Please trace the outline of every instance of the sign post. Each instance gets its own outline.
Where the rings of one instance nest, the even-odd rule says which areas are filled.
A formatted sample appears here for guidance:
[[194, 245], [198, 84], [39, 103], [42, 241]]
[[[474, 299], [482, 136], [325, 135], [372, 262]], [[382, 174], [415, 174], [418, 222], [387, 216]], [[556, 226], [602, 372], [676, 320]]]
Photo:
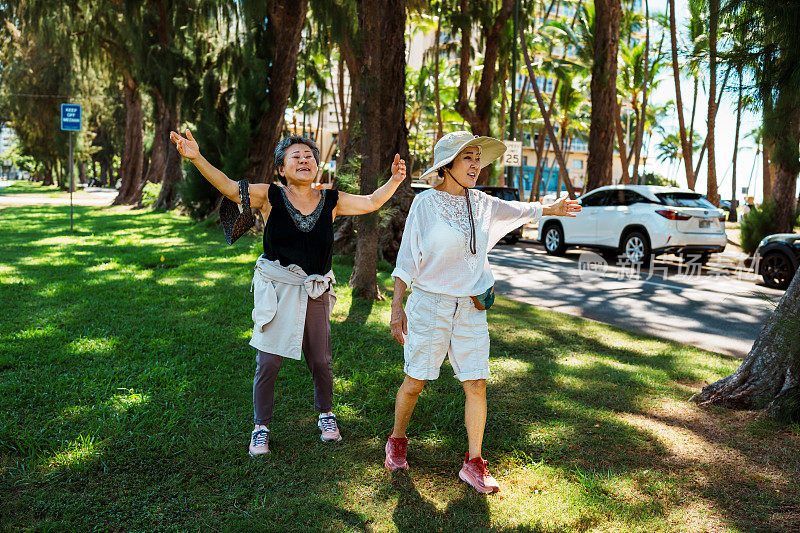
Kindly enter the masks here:
[[70, 231], [73, 231], [73, 191], [74, 187], [73, 168], [72, 143], [72, 132], [81, 130], [81, 106], [77, 104], [61, 104], [61, 131], [69, 131], [69, 174], [70, 180], [69, 184], [70, 190]]

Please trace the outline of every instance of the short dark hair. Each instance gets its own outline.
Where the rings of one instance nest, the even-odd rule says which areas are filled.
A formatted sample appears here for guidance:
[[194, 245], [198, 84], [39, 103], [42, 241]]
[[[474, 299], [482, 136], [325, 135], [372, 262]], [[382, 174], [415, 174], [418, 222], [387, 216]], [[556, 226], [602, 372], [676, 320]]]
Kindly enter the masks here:
[[453, 161], [451, 161], [444, 165], [443, 165], [437, 169], [437, 173], [439, 177], [443, 178], [445, 177], [444, 170], [445, 169], [452, 169], [453, 165]]
[[276, 168], [280, 168], [284, 166], [286, 153], [289, 147], [294, 144], [302, 144], [308, 146], [311, 150], [317, 164], [318, 166], [320, 162], [320, 155], [318, 147], [313, 140], [303, 136], [290, 136], [282, 139], [276, 146], [274, 156], [274, 163]]

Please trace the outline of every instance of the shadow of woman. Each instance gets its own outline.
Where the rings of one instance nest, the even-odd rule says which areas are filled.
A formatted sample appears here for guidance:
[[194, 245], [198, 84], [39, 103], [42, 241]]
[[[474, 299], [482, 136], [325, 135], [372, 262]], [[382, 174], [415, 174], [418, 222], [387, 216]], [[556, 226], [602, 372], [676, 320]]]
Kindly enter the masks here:
[[[490, 513], [486, 496], [479, 494], [465, 484], [460, 489], [459, 496], [448, 504], [444, 510], [437, 509], [436, 505], [421, 495], [407, 471], [396, 471], [391, 474], [391, 486], [393, 491], [398, 497], [398, 502], [393, 515], [394, 524], [400, 532], [426, 531], [455, 531], [480, 528], [488, 528], [490, 524]], [[462, 483], [455, 478], [452, 483]]]

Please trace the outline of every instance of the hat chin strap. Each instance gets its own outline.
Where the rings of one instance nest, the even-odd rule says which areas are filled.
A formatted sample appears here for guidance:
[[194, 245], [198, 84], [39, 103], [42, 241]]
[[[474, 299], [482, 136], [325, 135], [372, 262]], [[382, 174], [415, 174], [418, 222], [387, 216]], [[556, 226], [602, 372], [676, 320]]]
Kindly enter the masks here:
[[470, 197], [468, 190], [469, 188], [462, 185], [452, 174], [449, 169], [444, 169], [456, 183], [464, 189], [465, 197], [470, 223], [471, 234], [470, 235], [470, 251], [473, 255], [477, 255], [476, 240], [476, 235]]
[[444, 169], [451, 178], [460, 186], [464, 189], [469, 189], [469, 187], [466, 187], [463, 185], [455, 178], [450, 170], [446, 168]]

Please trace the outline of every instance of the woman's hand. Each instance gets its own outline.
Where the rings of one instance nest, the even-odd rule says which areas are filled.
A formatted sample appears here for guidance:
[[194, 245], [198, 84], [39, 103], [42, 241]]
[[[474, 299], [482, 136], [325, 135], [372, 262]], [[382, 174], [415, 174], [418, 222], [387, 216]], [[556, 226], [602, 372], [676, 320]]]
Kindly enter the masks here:
[[552, 204], [543, 207], [543, 215], [545, 216], [552, 215], [557, 216], [576, 217], [578, 213], [582, 210], [580, 203], [576, 200], [571, 200], [566, 197], [560, 199]]
[[391, 308], [390, 328], [392, 336], [402, 345], [404, 345], [404, 335], [408, 335], [407, 321], [407, 317], [401, 302], [393, 301]]
[[170, 139], [176, 146], [179, 153], [186, 159], [193, 160], [199, 157], [200, 153], [198, 144], [193, 137], [188, 127], [186, 130], [186, 139], [174, 131], [170, 131]]
[[406, 177], [406, 168], [405, 161], [401, 159], [399, 154], [396, 154], [391, 168], [392, 175], [392, 179], [398, 182], [402, 182]]

